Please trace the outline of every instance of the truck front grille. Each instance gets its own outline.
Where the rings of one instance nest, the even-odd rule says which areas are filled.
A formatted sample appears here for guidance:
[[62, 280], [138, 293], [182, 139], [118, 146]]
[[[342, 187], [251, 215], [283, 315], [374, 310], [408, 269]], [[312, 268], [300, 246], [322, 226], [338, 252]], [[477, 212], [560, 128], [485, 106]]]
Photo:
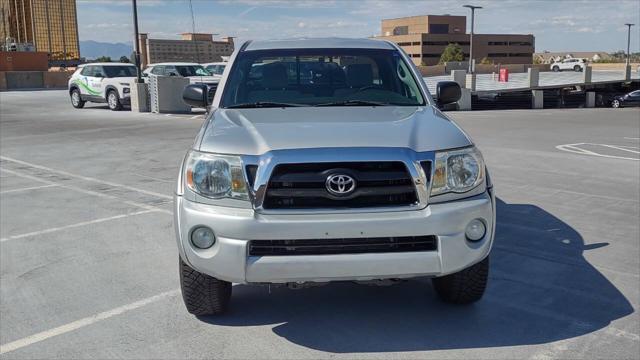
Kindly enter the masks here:
[[[274, 169], [267, 188], [263, 205], [264, 209], [341, 209], [375, 207], [405, 206], [417, 203], [417, 194], [411, 176], [403, 162], [386, 161], [388, 162], [356, 162], [322, 163], [284, 164], [277, 165]], [[330, 194], [326, 185], [327, 178], [333, 174], [347, 174], [356, 180], [356, 188], [352, 194], [341, 198]]]
[[407, 252], [437, 251], [437, 237], [433, 235], [427, 236], [384, 237], [368, 238], [346, 238], [324, 239], [280, 240], [251, 240], [249, 243], [249, 256], [275, 256], [298, 255], [318, 255], [341, 254], [382, 253]]

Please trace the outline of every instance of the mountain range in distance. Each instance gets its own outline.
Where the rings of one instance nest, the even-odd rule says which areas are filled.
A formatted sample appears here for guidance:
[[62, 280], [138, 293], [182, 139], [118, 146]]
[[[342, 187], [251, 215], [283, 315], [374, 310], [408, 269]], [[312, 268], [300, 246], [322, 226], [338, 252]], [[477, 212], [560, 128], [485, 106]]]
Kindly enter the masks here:
[[133, 51], [133, 48], [131, 44], [121, 43], [115, 43], [101, 42], [90, 40], [85, 40], [83, 41], [79, 41], [80, 49], [80, 56], [89, 59], [94, 59], [103, 56], [111, 57], [112, 60], [117, 61], [122, 56], [130, 57]]

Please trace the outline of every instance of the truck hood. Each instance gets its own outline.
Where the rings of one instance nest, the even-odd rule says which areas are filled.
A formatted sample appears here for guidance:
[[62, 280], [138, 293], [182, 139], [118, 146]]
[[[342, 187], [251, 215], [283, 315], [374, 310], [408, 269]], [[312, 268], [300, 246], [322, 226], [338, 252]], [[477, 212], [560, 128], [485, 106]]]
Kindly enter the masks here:
[[196, 143], [195, 148], [205, 152], [229, 154], [260, 155], [273, 150], [312, 148], [367, 147], [385, 147], [408, 148], [417, 152], [438, 150], [468, 146], [473, 144], [466, 134], [454, 123], [433, 107], [382, 106], [384, 107], [303, 107], [248, 109], [216, 109], [213, 113]]
[[188, 77], [188, 78], [192, 84], [199, 83], [217, 83], [220, 81], [220, 77], [212, 76], [190, 76], [192, 77]]

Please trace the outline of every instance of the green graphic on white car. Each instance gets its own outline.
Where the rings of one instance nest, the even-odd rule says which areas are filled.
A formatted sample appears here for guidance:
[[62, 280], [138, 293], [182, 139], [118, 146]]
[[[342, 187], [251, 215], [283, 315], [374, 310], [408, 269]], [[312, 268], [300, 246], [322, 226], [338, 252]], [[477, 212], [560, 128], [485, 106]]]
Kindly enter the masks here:
[[76, 108], [83, 108], [86, 102], [107, 103], [110, 109], [116, 111], [122, 109], [124, 105], [130, 105], [130, 85], [135, 81], [136, 75], [136, 69], [133, 64], [113, 63], [91, 63], [80, 65], [69, 80], [69, 93], [72, 106]]

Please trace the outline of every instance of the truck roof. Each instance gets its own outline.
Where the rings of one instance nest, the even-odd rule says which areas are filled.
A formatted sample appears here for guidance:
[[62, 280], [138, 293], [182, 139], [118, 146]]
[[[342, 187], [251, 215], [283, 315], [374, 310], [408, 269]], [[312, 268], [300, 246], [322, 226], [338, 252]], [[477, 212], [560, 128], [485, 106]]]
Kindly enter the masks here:
[[78, 65], [79, 68], [86, 66], [92, 65], [105, 66], [135, 66], [135, 65], [130, 63], [112, 62], [95, 62], [93, 63], [87, 63]]
[[286, 49], [303, 49], [326, 48], [349, 48], [372, 49], [384, 49], [391, 50], [396, 48], [388, 42], [383, 40], [371, 39], [336, 38], [298, 38], [296, 39], [270, 40], [258, 40], [248, 42], [244, 50], [246, 51], [261, 50]]
[[191, 62], [162, 62], [160, 63], [153, 63], [146, 65], [149, 66], [167, 65], [180, 66], [198, 66], [202, 64]]

